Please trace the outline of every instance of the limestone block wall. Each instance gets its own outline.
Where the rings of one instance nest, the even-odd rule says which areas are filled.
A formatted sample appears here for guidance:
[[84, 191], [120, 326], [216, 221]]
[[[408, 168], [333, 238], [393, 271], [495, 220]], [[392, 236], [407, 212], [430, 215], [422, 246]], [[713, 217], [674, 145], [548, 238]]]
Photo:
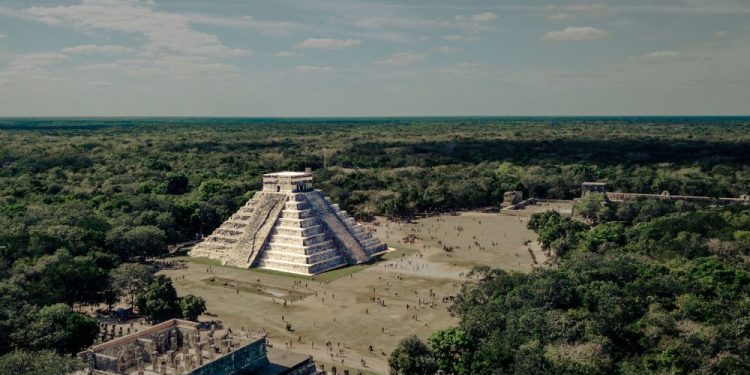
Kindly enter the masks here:
[[263, 193], [258, 193], [260, 196], [259, 201], [254, 210], [254, 214], [248, 223], [244, 233], [233, 249], [233, 256], [229, 259], [228, 264], [240, 267], [249, 267], [257, 256], [271, 231], [276, 220], [283, 208], [283, 204], [287, 198], [285, 194]]
[[313, 362], [311, 358], [309, 361], [302, 365], [287, 372], [285, 375], [303, 375], [318, 374], [314, 361]]
[[286, 194], [259, 192], [216, 230], [205, 240], [193, 248], [189, 255], [199, 257], [206, 257], [219, 260], [224, 263], [240, 267], [249, 267], [257, 256], [271, 231], [278, 216], [283, 208], [287, 198]]
[[370, 256], [384, 252], [387, 250], [387, 246], [378, 239], [373, 237], [371, 233], [367, 232], [362, 225], [358, 224], [352, 217], [348, 216], [347, 212], [339, 209], [337, 204], [330, 205], [339, 217], [343, 221], [347, 228], [360, 243], [368, 254]]
[[258, 369], [268, 364], [266, 342], [264, 338], [249, 344], [189, 372], [190, 375], [205, 375], [228, 374], [246, 374]]
[[370, 257], [362, 246], [350, 232], [339, 216], [335, 212], [331, 206], [330, 199], [325, 197], [318, 191], [308, 192], [303, 194], [311, 205], [312, 209], [333, 234], [333, 236], [339, 244], [344, 255], [349, 259], [350, 263], [359, 263], [367, 261]]

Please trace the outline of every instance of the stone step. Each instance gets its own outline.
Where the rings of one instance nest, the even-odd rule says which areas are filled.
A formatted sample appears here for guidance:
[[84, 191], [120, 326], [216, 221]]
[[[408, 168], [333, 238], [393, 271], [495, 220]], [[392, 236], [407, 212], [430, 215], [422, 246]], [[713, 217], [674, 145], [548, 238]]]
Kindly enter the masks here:
[[294, 244], [305, 245], [310, 246], [327, 240], [327, 233], [320, 233], [305, 237], [292, 235], [272, 234], [271, 241], [273, 242]]
[[285, 203], [285, 210], [305, 210], [310, 208], [306, 201], [289, 201]]
[[230, 219], [223, 223], [221, 227], [226, 227], [234, 229], [234, 228], [238, 229], [242, 229], [248, 225], [249, 224], [245, 221], [234, 220], [230, 218]]
[[334, 244], [332, 240], [327, 240], [329, 241], [322, 242], [318, 244], [306, 246], [300, 245], [296, 245], [281, 243], [269, 242], [266, 246], [264, 251], [273, 251], [290, 252], [294, 252], [302, 254], [314, 254], [321, 251], [324, 251], [330, 248], [334, 248]]
[[280, 225], [286, 227], [294, 227], [305, 228], [320, 225], [320, 222], [314, 217], [301, 219], [295, 218], [282, 218], [277, 221], [277, 225]]
[[298, 219], [304, 219], [311, 218], [314, 216], [311, 210], [284, 210], [282, 213], [281, 217], [287, 219], [285, 218]]
[[287, 235], [290, 236], [309, 237], [313, 235], [316, 235], [325, 233], [325, 228], [321, 225], [317, 225], [305, 228], [294, 227], [284, 226], [277, 225], [272, 233], [273, 234]]
[[234, 237], [238, 236], [242, 234], [242, 231], [228, 228], [221, 227], [217, 229], [216, 229], [212, 235], [220, 235], [226, 237]]
[[295, 273], [308, 275], [315, 274], [331, 269], [340, 267], [346, 264], [343, 258], [339, 257], [340, 258], [335, 258], [314, 264], [301, 264], [292, 262], [274, 261], [265, 261], [263, 260], [259, 261], [259, 266], [263, 268], [285, 272]]
[[339, 257], [336, 250], [332, 248], [331, 249], [310, 255], [302, 255], [294, 253], [271, 251], [264, 252], [261, 257], [262, 260], [274, 260], [292, 262], [302, 264], [315, 264], [332, 258]]

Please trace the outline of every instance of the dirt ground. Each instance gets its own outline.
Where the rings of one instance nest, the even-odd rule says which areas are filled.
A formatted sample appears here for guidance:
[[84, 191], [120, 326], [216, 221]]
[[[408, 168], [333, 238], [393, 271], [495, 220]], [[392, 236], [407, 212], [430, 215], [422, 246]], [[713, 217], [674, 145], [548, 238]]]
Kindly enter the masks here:
[[469, 212], [456, 216], [439, 216], [420, 219], [410, 223], [394, 223], [379, 217], [376, 225], [371, 225], [377, 236], [397, 250], [370, 265], [350, 267], [312, 278], [263, 271], [223, 267], [209, 260], [179, 258], [181, 266], [161, 272], [171, 277], [180, 295], [190, 293], [201, 296], [207, 301], [208, 312], [201, 320], [221, 320], [225, 326], [266, 332], [274, 348], [310, 354], [327, 369], [335, 365], [339, 371], [350, 368], [350, 374], [388, 374], [387, 356], [402, 338], [415, 334], [425, 340], [433, 331], [456, 325], [457, 319], [449, 315], [450, 297], [457, 294], [467, 272], [475, 265], [486, 265], [507, 270], [530, 271], [535, 261], [544, 262], [544, 255], [535, 242], [536, 236], [525, 227], [529, 217]]

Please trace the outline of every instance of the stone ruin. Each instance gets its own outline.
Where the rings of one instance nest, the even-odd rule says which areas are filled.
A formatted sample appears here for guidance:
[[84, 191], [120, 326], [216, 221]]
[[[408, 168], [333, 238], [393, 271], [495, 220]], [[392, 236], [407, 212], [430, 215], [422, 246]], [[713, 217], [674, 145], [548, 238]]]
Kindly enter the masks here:
[[604, 182], [583, 182], [581, 192], [581, 197], [583, 197], [590, 193], [599, 193], [606, 194], [608, 191], [608, 184]]
[[503, 195], [503, 200], [501, 206], [503, 208], [514, 206], [521, 203], [523, 200], [523, 191], [506, 191]]
[[140, 332], [118, 338], [92, 347], [85, 351], [79, 353], [78, 357], [89, 365], [83, 374], [167, 375], [232, 375], [259, 372], [271, 374], [293, 374], [298, 375], [317, 374], [312, 356], [297, 355], [293, 360], [282, 365], [268, 361], [266, 340], [266, 336], [254, 337], [246, 333], [232, 333], [231, 329], [218, 333], [213, 324], [209, 330], [201, 330], [198, 323], [176, 319], [173, 319], [148, 328]]
[[259, 192], [208, 237], [191, 250], [190, 257], [204, 257], [219, 260], [222, 264], [245, 268], [258, 267], [291, 273], [310, 275], [317, 274], [347, 265], [367, 262], [373, 257], [388, 251], [387, 246], [367, 231], [318, 190], [313, 189], [312, 174], [307, 172], [280, 172], [263, 175], [263, 190]]

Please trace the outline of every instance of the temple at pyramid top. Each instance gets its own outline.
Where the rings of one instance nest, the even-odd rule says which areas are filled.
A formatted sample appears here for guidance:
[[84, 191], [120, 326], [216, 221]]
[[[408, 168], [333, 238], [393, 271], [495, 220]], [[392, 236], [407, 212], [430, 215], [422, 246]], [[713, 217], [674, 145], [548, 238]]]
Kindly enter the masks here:
[[240, 267], [259, 267], [286, 272], [309, 275], [316, 274], [347, 265], [365, 262], [387, 251], [388, 247], [357, 223], [321, 192], [313, 189], [313, 175], [306, 172], [277, 172], [263, 175], [263, 190], [258, 192], [249, 201], [209, 236], [191, 250], [190, 255], [196, 257], [206, 257], [219, 260], [224, 264]]
[[312, 182], [313, 178], [312, 173], [302, 172], [277, 172], [277, 173], [263, 174], [263, 191], [272, 192], [278, 192], [293, 193], [313, 190]]

